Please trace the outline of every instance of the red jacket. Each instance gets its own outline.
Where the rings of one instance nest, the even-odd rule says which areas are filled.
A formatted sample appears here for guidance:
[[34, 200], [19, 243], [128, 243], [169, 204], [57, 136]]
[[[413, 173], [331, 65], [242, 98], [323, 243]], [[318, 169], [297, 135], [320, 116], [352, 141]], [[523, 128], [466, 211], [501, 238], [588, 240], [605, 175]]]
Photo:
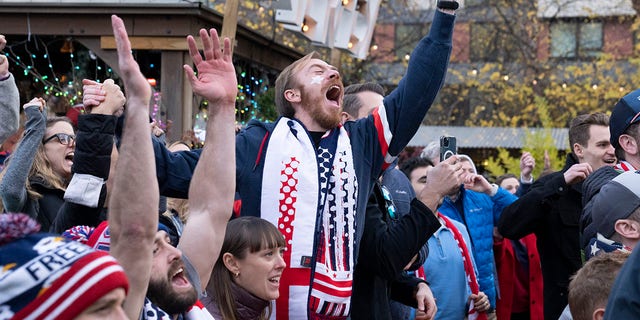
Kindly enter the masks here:
[[[499, 287], [499, 298], [497, 302], [496, 315], [498, 320], [510, 320], [514, 294], [515, 266], [517, 262], [512, 244], [507, 238], [502, 240], [494, 242], [494, 254], [497, 267]], [[524, 244], [527, 248], [529, 261], [529, 307], [531, 320], [540, 320], [544, 319], [543, 304], [543, 283], [540, 259], [537, 248], [535, 234], [530, 234], [522, 238]]]

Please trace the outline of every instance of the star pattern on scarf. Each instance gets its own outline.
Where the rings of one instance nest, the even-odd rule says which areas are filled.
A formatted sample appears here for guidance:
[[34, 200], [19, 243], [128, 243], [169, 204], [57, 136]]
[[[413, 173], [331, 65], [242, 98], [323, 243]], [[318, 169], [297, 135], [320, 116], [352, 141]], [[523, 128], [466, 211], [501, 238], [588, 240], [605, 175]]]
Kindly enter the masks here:
[[597, 241], [595, 241], [591, 244], [590, 248], [590, 252], [591, 256], [595, 256], [600, 249], [599, 249], [597, 245]]

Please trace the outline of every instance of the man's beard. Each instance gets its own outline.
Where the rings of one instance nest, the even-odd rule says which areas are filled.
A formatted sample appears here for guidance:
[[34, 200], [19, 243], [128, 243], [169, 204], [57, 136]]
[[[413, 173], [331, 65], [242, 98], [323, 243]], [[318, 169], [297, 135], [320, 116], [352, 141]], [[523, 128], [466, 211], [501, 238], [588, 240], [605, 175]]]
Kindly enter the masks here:
[[196, 289], [192, 286], [188, 292], [182, 293], [176, 292], [169, 280], [176, 270], [181, 267], [184, 268], [182, 263], [175, 261], [172, 265], [166, 277], [162, 277], [159, 279], [150, 279], [146, 295], [148, 299], [164, 311], [170, 315], [181, 314], [188, 311], [190, 307], [196, 303], [198, 297]]
[[308, 94], [304, 92], [306, 88], [301, 88], [301, 103], [304, 108], [307, 109], [312, 118], [323, 128], [329, 130], [337, 127], [341, 122], [341, 110], [337, 110], [334, 112], [333, 108], [329, 108], [325, 107], [324, 102], [323, 96], [318, 99], [312, 99], [308, 98]]

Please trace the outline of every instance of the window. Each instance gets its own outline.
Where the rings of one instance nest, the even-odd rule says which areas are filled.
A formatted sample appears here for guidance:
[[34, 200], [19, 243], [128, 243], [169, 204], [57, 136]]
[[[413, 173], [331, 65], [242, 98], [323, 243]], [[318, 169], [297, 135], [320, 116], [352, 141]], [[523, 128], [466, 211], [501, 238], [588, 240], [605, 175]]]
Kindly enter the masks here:
[[552, 23], [550, 27], [551, 44], [550, 53], [551, 57], [558, 58], [575, 58], [596, 57], [601, 53], [603, 44], [603, 26], [601, 22], [595, 22], [591, 21], [587, 22], [559, 21], [561, 22]]
[[411, 53], [416, 46], [419, 41], [426, 35], [429, 29], [430, 24], [403, 24], [405, 25], [397, 24], [395, 30], [395, 45], [396, 55], [397, 59], [402, 60], [406, 59]]

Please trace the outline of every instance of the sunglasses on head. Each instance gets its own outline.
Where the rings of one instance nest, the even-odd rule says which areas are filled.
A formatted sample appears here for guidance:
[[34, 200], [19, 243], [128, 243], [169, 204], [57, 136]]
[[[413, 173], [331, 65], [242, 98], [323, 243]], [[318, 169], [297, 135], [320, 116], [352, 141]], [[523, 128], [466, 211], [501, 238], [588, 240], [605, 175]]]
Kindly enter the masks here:
[[55, 138], [57, 138], [58, 142], [61, 144], [66, 145], [70, 145], [73, 140], [74, 142], [76, 138], [75, 135], [71, 135], [64, 133], [56, 133], [43, 141], [43, 145], [47, 143]]

